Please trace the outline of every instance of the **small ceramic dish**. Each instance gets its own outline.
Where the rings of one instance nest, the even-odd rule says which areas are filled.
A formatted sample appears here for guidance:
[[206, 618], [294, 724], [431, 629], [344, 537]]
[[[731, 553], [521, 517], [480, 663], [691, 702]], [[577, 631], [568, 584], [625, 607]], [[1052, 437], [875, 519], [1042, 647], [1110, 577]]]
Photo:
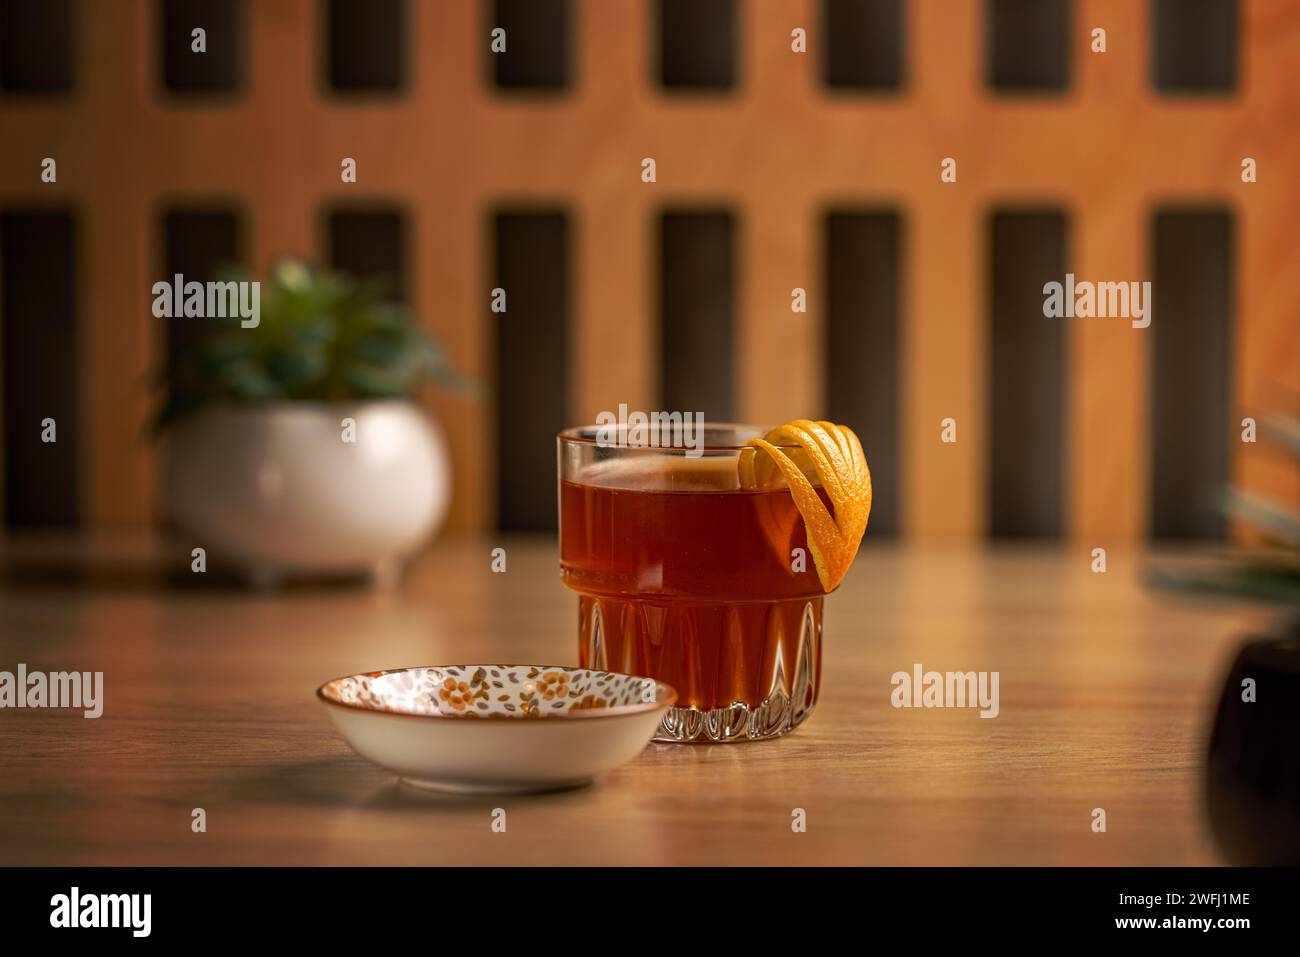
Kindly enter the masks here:
[[648, 678], [568, 667], [487, 664], [421, 667], [360, 674], [329, 680], [316, 691], [340, 732], [360, 755], [413, 785], [438, 791], [519, 793], [575, 787], [636, 757], [648, 744], [677, 695], [672, 687]]

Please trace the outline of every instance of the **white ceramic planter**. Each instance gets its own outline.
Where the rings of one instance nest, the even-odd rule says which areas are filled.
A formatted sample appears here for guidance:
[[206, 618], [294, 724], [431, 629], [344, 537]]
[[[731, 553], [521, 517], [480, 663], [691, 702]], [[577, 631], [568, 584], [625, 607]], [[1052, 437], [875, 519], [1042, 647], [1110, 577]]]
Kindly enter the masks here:
[[[399, 575], [401, 564], [435, 532], [445, 516], [452, 486], [446, 446], [440, 430], [413, 402], [371, 401], [338, 404], [280, 403], [262, 407], [227, 407], [205, 411], [176, 425], [170, 432], [164, 455], [163, 489], [169, 516], [210, 553], [233, 559], [256, 584], [271, 585], [287, 575], [368, 573], [385, 583]], [[346, 419], [356, 424], [349, 437]]]

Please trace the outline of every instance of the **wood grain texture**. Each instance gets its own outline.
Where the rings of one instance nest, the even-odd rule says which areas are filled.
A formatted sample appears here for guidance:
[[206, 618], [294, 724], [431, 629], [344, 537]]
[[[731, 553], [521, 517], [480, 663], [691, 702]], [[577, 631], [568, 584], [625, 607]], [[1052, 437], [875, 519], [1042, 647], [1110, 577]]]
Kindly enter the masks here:
[[[576, 660], [576, 600], [559, 583], [553, 541], [449, 539], [434, 547], [396, 592], [299, 588], [275, 596], [244, 593], [187, 574], [188, 546], [120, 536], [7, 544], [0, 556], [0, 669], [104, 671], [106, 711], [98, 721], [68, 713], [0, 710], [0, 864], [1141, 864], [1212, 864], [1199, 807], [1200, 764], [1206, 726], [1233, 645], [1257, 622], [1241, 608], [1177, 603], [1139, 588], [1142, 557], [1113, 550], [1107, 575], [1090, 574], [1086, 550], [868, 549], [827, 605], [823, 691], [811, 719], [788, 738], [754, 744], [650, 747], [639, 759], [584, 789], [549, 796], [458, 798], [412, 792], [350, 752], [312, 696], [320, 681], [356, 671], [429, 663], [503, 660], [565, 663]], [[1001, 715], [890, 707], [890, 675], [918, 662], [933, 670], [997, 670], [1001, 676]], [[508, 574], [491, 574], [489, 549], [508, 548]], [[1089, 830], [1094, 807], [1107, 809], [1107, 833]], [[807, 811], [808, 833], [791, 833], [793, 808]], [[207, 810], [207, 833], [190, 832], [194, 807]], [[507, 833], [489, 830], [495, 807], [507, 810]]]
[[[918, 541], [974, 541], [986, 529], [983, 215], [994, 203], [1049, 202], [1066, 207], [1080, 241], [1081, 264], [1138, 280], [1146, 213], [1156, 202], [1228, 202], [1238, 212], [1239, 258], [1235, 397], [1244, 415], [1294, 403], [1300, 388], [1299, 186], [1288, 172], [1300, 166], [1300, 7], [1280, 0], [1243, 2], [1241, 87], [1231, 98], [1159, 97], [1149, 88], [1149, 3], [1085, 0], [1074, 5], [1073, 85], [1060, 97], [993, 96], [984, 87], [982, 4], [924, 0], [906, 3], [906, 84], [899, 95], [829, 94], [822, 85], [816, 1], [743, 3], [737, 89], [724, 95], [664, 96], [651, 83], [653, 0], [584, 0], [575, 5], [577, 70], [571, 98], [500, 97], [485, 87], [485, 23], [478, 2], [411, 4], [411, 88], [395, 99], [333, 97], [320, 89], [318, 4], [311, 0], [266, 0], [250, 5], [248, 96], [191, 109], [157, 94], [154, 3], [125, 0], [77, 4], [78, 88], [67, 101], [0, 96], [0, 205], [53, 202], [74, 206], [86, 225], [83, 396], [87, 469], [80, 488], [92, 524], [107, 526], [147, 521], [154, 497], [154, 448], [139, 437], [158, 340], [149, 310], [151, 214], [166, 197], [233, 196], [249, 214], [257, 264], [285, 251], [311, 254], [310, 230], [320, 206], [343, 199], [403, 202], [412, 221], [413, 305], [459, 366], [486, 384], [480, 399], [436, 393], [427, 400], [448, 432], [455, 472], [452, 528], [491, 528], [493, 457], [485, 228], [488, 210], [501, 201], [565, 204], [576, 210], [578, 273], [571, 405], [584, 419], [618, 404], [653, 408], [658, 380], [650, 229], [663, 205], [734, 204], [740, 217], [738, 408], [749, 419], [781, 419], [817, 412], [823, 363], [815, 348], [824, 297], [815, 263], [818, 220], [827, 204], [898, 205], [908, 225], [903, 326], [902, 465], [905, 534]], [[1135, 541], [1144, 535], [1147, 456], [1145, 348], [1138, 335], [1077, 328], [1070, 333], [1068, 449], [1076, 475], [1067, 516], [1073, 540]], [[1249, 489], [1300, 502], [1300, 477], [1259, 446], [1234, 446], [1234, 475]], [[792, 318], [788, 294], [798, 284], [809, 290], [810, 313]], [[47, 154], [59, 159], [59, 184], [40, 184], [39, 163]], [[939, 419], [958, 418], [959, 445], [939, 445]], [[1259, 183], [1241, 184], [1240, 159], [1247, 154], [1260, 161]], [[939, 183], [939, 160], [948, 155], [960, 163], [957, 184]], [[1108, 28], [1108, 53], [1086, 52], [1093, 25]], [[641, 184], [638, 163], [647, 155], [657, 159], [659, 182]], [[809, 29], [809, 54], [790, 53], [790, 29]], [[358, 159], [359, 183], [340, 184], [339, 160]]]

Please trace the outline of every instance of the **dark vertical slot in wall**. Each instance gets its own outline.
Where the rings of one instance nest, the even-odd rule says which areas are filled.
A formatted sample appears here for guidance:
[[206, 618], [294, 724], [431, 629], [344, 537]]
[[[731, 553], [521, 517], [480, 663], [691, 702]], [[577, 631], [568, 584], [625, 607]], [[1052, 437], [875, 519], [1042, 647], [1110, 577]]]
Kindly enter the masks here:
[[868, 90], [897, 90], [903, 83], [904, 19], [902, 0], [822, 0], [822, 33], [824, 45], [824, 80], [829, 87]]
[[567, 0], [494, 0], [490, 30], [499, 28], [505, 31], [505, 51], [491, 53], [494, 84], [501, 89], [548, 91], [562, 90], [570, 85], [570, 63], [571, 3]]
[[991, 216], [991, 290], [989, 408], [990, 425], [989, 528], [993, 537], [1057, 537], [1062, 529], [1065, 370], [1064, 351], [1066, 323], [1080, 320], [1044, 317], [1045, 283], [1065, 281], [1066, 218], [1060, 211], [1002, 211]]
[[870, 521], [871, 537], [896, 536], [899, 518], [898, 446], [900, 317], [901, 307], [901, 231], [899, 214], [891, 211], [833, 211], [826, 217], [825, 242], [827, 321], [825, 329], [826, 405], [828, 420], [849, 425], [860, 439], [872, 471], [874, 492]]
[[738, 6], [735, 0], [659, 0], [659, 79], [664, 87], [713, 90], [730, 88], [736, 84], [738, 39]]
[[345, 92], [391, 92], [401, 90], [407, 83], [407, 50], [408, 12], [406, 0], [326, 0], [326, 28], [327, 80], [332, 89]]
[[[164, 214], [163, 223], [164, 280], [172, 284], [179, 274], [185, 283], [195, 281], [203, 283], [219, 280], [222, 269], [239, 263], [239, 220], [235, 212], [210, 210], [173, 210]], [[238, 318], [225, 319], [184, 317], [174, 303], [174, 316], [157, 320], [165, 324], [166, 350], [170, 380], [188, 375], [181, 358], [191, 347], [224, 325], [237, 325]]]
[[68, 93], [73, 85], [73, 19], [72, 0], [3, 0], [0, 4], [0, 91], [19, 93]]
[[734, 242], [734, 217], [726, 211], [665, 212], [660, 225], [661, 392], [664, 411], [702, 413], [708, 422], [733, 421]]
[[[246, 41], [244, 0], [161, 0], [161, 26], [159, 33], [162, 49], [163, 83], [168, 92], [204, 94], [232, 92], [243, 86], [244, 45]], [[195, 51], [193, 31], [200, 28], [205, 31], [203, 52]]]
[[399, 300], [404, 298], [406, 289], [403, 215], [396, 210], [336, 210], [328, 214], [327, 227], [329, 261], [333, 267], [361, 278], [383, 279], [391, 283], [392, 294]]
[[1178, 93], [1212, 93], [1229, 92], [1236, 88], [1238, 75], [1239, 13], [1237, 0], [1152, 0], [1153, 78], [1155, 86], [1162, 91]]
[[555, 436], [567, 423], [566, 384], [568, 380], [567, 334], [570, 299], [570, 229], [567, 215], [559, 211], [500, 211], [494, 218], [496, 276], [493, 284], [506, 292], [506, 312], [487, 315], [496, 330], [496, 361], [497, 511], [499, 528], [504, 531], [548, 531], [556, 528], [556, 489], [549, 477], [555, 470]]
[[[64, 212], [0, 213], [0, 310], [2, 325], [5, 493], [5, 520], [8, 527], [75, 525], [79, 519], [78, 480], [76, 269], [76, 230], [73, 216]], [[43, 419], [54, 419], [55, 442], [43, 442]]]
[[1229, 473], [1230, 374], [1233, 349], [1233, 220], [1226, 210], [1158, 210], [1153, 222], [1154, 264], [1151, 325], [1147, 330], [1133, 329], [1133, 335], [1152, 335], [1151, 477], [1150, 506], [1151, 536], [1158, 539], [1218, 539], [1224, 537], [1227, 524], [1219, 508]]
[[988, 86], [1010, 92], [1051, 92], [1064, 90], [1069, 82], [1071, 63], [1071, 0], [986, 0], [986, 73]]

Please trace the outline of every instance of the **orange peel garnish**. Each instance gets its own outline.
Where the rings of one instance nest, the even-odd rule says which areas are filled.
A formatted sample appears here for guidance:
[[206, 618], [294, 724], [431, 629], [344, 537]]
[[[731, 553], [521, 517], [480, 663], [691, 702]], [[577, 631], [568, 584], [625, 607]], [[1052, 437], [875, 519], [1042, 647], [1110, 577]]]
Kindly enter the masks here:
[[[828, 593], [839, 585], [856, 555], [867, 525], [872, 499], [871, 475], [859, 441], [851, 429], [830, 422], [796, 419], [769, 431], [763, 439], [751, 439], [739, 455], [738, 472], [741, 487], [749, 489], [770, 487], [780, 473], [804, 521], [807, 539], [823, 589]], [[820, 482], [835, 512], [829, 511], [810, 480], [810, 472]]]

